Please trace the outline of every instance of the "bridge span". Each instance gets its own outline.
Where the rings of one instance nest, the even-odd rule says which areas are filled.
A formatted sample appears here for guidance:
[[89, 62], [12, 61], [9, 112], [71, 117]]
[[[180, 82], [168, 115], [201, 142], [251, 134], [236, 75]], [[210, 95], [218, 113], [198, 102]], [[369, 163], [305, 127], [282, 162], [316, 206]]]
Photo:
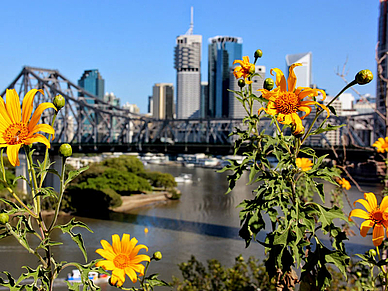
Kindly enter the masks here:
[[[190, 152], [225, 152], [229, 153], [236, 137], [228, 135], [236, 127], [242, 128], [246, 126], [241, 119], [191, 119], [157, 120], [132, 113], [125, 109], [107, 103], [86, 91], [66, 78], [57, 70], [28, 67], [24, 67], [18, 76], [6, 87], [16, 89], [21, 99], [30, 90], [34, 88], [44, 90], [44, 95], [38, 93], [34, 103], [50, 102], [57, 94], [61, 94], [66, 100], [66, 106], [59, 112], [55, 126], [56, 133], [53, 145], [66, 142], [72, 144], [76, 151], [129, 151]], [[344, 144], [350, 147], [370, 147], [378, 137], [385, 136], [384, 132], [374, 129], [386, 127], [380, 125], [384, 123], [375, 113], [337, 117], [332, 115], [327, 122], [333, 125], [347, 124], [335, 132], [322, 133], [318, 136], [313, 136], [306, 141], [306, 145], [319, 148], [327, 148]], [[273, 134], [274, 127], [270, 125], [270, 120], [263, 118], [260, 122], [260, 131], [264, 130], [268, 134]], [[50, 113], [47, 109], [42, 116], [43, 122], [50, 123]], [[310, 117], [302, 121], [306, 127], [313, 121]], [[5, 96], [6, 90], [0, 95]]]

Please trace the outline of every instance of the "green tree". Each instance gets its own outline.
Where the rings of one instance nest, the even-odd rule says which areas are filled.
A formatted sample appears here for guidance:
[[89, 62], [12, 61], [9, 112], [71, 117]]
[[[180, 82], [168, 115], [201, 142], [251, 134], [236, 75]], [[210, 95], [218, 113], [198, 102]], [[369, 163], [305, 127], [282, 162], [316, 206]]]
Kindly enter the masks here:
[[163, 173], [156, 171], [152, 171], [154, 172], [144, 172], [139, 174], [139, 176], [149, 181], [151, 185], [151, 186], [161, 188], [169, 189], [177, 186], [174, 176], [168, 173]]
[[133, 156], [122, 155], [121, 157], [107, 159], [99, 163], [103, 166], [116, 169], [123, 172], [130, 172], [135, 174], [142, 173], [144, 172], [144, 168], [143, 164], [137, 157]]

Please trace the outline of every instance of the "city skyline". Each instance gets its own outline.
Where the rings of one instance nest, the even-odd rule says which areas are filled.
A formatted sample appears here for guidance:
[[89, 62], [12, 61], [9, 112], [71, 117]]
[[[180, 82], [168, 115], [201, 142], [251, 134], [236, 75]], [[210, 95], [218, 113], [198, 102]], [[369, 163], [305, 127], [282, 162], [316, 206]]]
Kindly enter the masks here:
[[[379, 1], [328, 1], [322, 4], [309, 1], [278, 1], [274, 4], [267, 3], [237, 4], [233, 1], [226, 1], [222, 6], [206, 1], [190, 2], [173, 1], [164, 3], [153, 1], [145, 3], [135, 3], [117, 0], [114, 4], [99, 0], [92, 6], [82, 2], [68, 1], [64, 3], [43, 1], [36, 5], [32, 3], [4, 3], [3, 9], [9, 13], [5, 13], [1, 28], [3, 37], [0, 49], [2, 56], [2, 69], [0, 73], [0, 85], [4, 90], [20, 72], [24, 65], [58, 70], [75, 83], [84, 70], [97, 69], [104, 76], [106, 91], [113, 92], [124, 103], [137, 103], [142, 113], [147, 111], [148, 97], [152, 92], [152, 86], [156, 83], [175, 83], [176, 72], [173, 66], [173, 50], [177, 36], [185, 33], [190, 23], [190, 7], [194, 6], [194, 34], [202, 35], [204, 40], [217, 35], [228, 35], [242, 37], [244, 41], [243, 54], [253, 58], [253, 52], [258, 48], [263, 49], [263, 58], [256, 64], [266, 66], [269, 75], [270, 68], [277, 67], [284, 71], [286, 67], [285, 55], [311, 51], [314, 56], [313, 75], [313, 82], [333, 96], [341, 89], [344, 83], [335, 73], [337, 66], [341, 72], [344, 63], [348, 57], [348, 79], [352, 79], [354, 74], [360, 69], [370, 69], [376, 76], [375, 49], [377, 43]], [[207, 41], [202, 41], [201, 81], [207, 81]], [[369, 85], [357, 88], [361, 93], [375, 95], [376, 85], [375, 81]], [[251, 14], [243, 14], [239, 12], [248, 10], [256, 12]]]

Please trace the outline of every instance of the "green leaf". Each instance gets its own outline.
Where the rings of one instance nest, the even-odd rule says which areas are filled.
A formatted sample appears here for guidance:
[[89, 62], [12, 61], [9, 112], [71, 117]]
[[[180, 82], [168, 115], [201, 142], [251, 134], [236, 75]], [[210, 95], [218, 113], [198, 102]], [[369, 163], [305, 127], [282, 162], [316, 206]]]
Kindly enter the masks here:
[[335, 108], [333, 106], [329, 105], [330, 106], [327, 106], [332, 113], [336, 116], [337, 116]]
[[325, 199], [324, 184], [322, 183], [315, 183], [315, 186], [316, 190], [320, 197], [323, 203], [325, 203]]
[[336, 206], [332, 207], [334, 208], [330, 208], [314, 203], [312, 203], [318, 211], [318, 219], [322, 224], [322, 228], [325, 228], [333, 223], [333, 220], [337, 218], [346, 221], [345, 215], [344, 215], [343, 211]]
[[71, 236], [72, 240], [76, 243], [82, 252], [86, 262], [87, 260], [87, 255], [83, 240], [81, 234], [76, 234], [71, 230], [75, 227], [80, 227], [85, 228], [89, 231], [93, 233], [93, 231], [84, 223], [79, 221], [75, 221], [75, 217], [65, 225], [58, 225], [53, 228], [60, 228], [63, 233], [67, 233]]
[[89, 168], [89, 166], [85, 166], [87, 167], [84, 167], [74, 171], [70, 171], [67, 179], [65, 182], [64, 186], [67, 187], [65, 186], [69, 183], [76, 177], [80, 174], [85, 171]]
[[153, 274], [151, 275], [146, 277], [145, 280], [151, 287], [158, 286], [170, 286], [169, 283], [166, 282], [158, 278], [159, 274]]
[[327, 124], [327, 127], [323, 128], [319, 128], [311, 132], [309, 135], [315, 135], [320, 134], [324, 132], [336, 130], [344, 126], [345, 126], [345, 124], [336, 126], [330, 125], [332, 124]]

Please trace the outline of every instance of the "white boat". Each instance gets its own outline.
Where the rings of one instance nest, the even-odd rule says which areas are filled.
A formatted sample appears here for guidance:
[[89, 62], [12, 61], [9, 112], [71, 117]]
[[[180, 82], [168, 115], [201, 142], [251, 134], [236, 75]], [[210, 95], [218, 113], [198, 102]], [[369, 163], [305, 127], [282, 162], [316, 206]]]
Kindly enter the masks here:
[[[89, 272], [88, 277], [91, 280], [96, 284], [100, 284], [108, 282], [109, 278], [110, 278], [108, 275], [104, 274], [100, 274], [97, 272]], [[66, 280], [70, 282], [82, 282], [81, 277], [80, 271], [77, 269], [75, 269], [70, 272], [72, 273], [68, 273]]]
[[175, 181], [178, 183], [189, 183], [193, 182], [192, 178], [192, 174], [187, 174], [183, 173], [177, 177], [175, 177]]

